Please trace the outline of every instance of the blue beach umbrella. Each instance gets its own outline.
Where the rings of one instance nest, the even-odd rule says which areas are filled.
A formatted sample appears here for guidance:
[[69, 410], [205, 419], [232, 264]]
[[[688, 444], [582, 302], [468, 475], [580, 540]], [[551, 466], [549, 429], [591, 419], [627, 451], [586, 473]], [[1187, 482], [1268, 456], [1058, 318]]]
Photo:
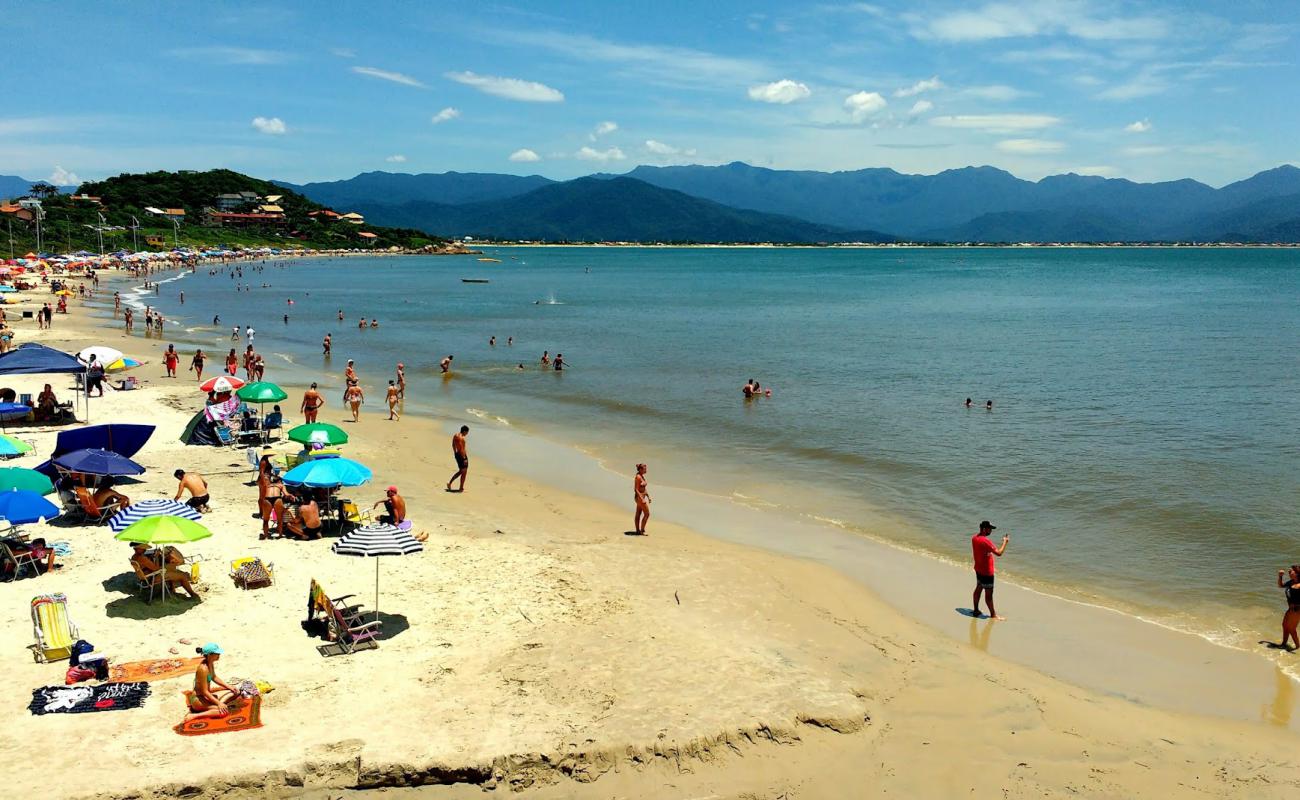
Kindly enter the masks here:
[[12, 525], [22, 525], [47, 520], [59, 516], [61, 509], [38, 493], [19, 489], [0, 492], [0, 519], [4, 519]]
[[0, 403], [0, 421], [10, 421], [25, 418], [33, 409], [25, 404], [17, 403], [9, 403]]
[[101, 449], [82, 449], [58, 456], [53, 459], [54, 464], [67, 470], [85, 474], [108, 476], [126, 476], [144, 474], [145, 468], [128, 458], [112, 451]]
[[131, 525], [145, 518], [156, 516], [172, 516], [198, 522], [202, 517], [200, 513], [188, 505], [171, 499], [159, 499], [155, 498], [138, 501], [113, 515], [109, 521], [109, 528], [114, 534], [119, 533]]
[[308, 461], [290, 470], [283, 475], [284, 483], [306, 486], [310, 488], [332, 488], [340, 486], [359, 486], [369, 481], [372, 477], [372, 471], [363, 465], [350, 459], [340, 457]]

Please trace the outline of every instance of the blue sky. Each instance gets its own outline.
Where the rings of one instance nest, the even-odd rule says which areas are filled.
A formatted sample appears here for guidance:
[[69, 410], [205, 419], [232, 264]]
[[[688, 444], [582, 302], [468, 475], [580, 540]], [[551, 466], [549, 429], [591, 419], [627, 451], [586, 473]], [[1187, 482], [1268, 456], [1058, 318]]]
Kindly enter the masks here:
[[563, 3], [152, 3], [6, 3], [0, 22], [3, 42], [37, 44], [12, 51], [0, 119], [0, 174], [91, 179], [131, 170], [225, 167], [291, 182], [340, 178], [371, 170], [508, 172], [566, 178], [597, 171], [624, 172], [639, 164], [747, 162], [773, 168], [839, 170], [884, 166], [918, 174], [987, 163], [1032, 179], [1069, 170], [1148, 181], [1192, 177], [1217, 186], [1283, 163], [1300, 162], [1300, 2], [1135, 3], [1086, 0], [974, 3], [574, 2]]

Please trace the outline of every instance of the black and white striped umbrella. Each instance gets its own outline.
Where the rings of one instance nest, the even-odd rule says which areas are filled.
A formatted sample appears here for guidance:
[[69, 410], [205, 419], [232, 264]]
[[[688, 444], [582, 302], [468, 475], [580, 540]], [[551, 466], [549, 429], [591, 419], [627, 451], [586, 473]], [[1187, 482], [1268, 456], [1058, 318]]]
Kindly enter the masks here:
[[332, 545], [332, 550], [339, 555], [366, 557], [376, 557], [375, 620], [379, 619], [379, 556], [401, 556], [421, 552], [424, 548], [422, 543], [414, 538], [409, 532], [388, 524], [373, 523], [350, 531]]
[[113, 515], [109, 521], [109, 528], [114, 533], [119, 533], [134, 523], [146, 518], [156, 516], [174, 516], [196, 521], [202, 518], [200, 513], [186, 504], [170, 499], [155, 499], [138, 500], [129, 506]]

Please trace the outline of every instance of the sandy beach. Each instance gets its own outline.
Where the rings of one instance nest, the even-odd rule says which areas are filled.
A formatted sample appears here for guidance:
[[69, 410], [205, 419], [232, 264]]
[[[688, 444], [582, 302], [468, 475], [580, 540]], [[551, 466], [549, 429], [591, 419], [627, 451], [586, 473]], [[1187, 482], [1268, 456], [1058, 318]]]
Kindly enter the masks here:
[[[37, 333], [33, 320], [16, 321], [17, 343], [40, 341], [68, 352], [101, 343], [148, 362], [134, 373], [146, 386], [91, 400], [91, 421], [144, 422], [158, 429], [136, 459], [149, 471], [119, 488], [134, 499], [174, 496], [176, 467], [201, 472], [212, 485], [212, 512], [202, 522], [216, 534], [185, 551], [202, 557], [201, 602], [139, 600], [124, 545], [102, 527], [52, 522], [39, 533], [73, 548], [56, 572], [0, 585], [0, 666], [16, 690], [0, 730], [0, 755], [25, 767], [10, 776], [15, 796], [89, 798], [338, 797], [345, 790], [368, 790], [387, 797], [478, 797], [487, 789], [510, 796], [545, 798], [1133, 797], [1283, 797], [1300, 785], [1292, 679], [1263, 665], [1268, 682], [1235, 689], [1262, 692], [1257, 714], [1198, 714], [1185, 711], [1221, 692], [1205, 668], [1177, 687], [1184, 704], [1126, 700], [1126, 670], [1151, 683], [1181, 670], [1180, 653], [1159, 643], [1138, 663], [1088, 661], [1086, 638], [1068, 640], [1054, 659], [1089, 663], [1087, 676], [1069, 682], [986, 652], [999, 622], [969, 620], [969, 640], [954, 637], [953, 624], [913, 620], [854, 577], [823, 564], [700, 534], [680, 508], [652, 519], [649, 537], [631, 537], [630, 475], [627, 503], [569, 493], [476, 456], [464, 495], [442, 491], [453, 468], [444, 422], [410, 415], [390, 423], [373, 397], [359, 423], [343, 422], [333, 385], [320, 420], [342, 424], [352, 436], [346, 453], [375, 469], [372, 484], [344, 492], [366, 508], [395, 483], [407, 499], [414, 528], [430, 535], [424, 553], [381, 562], [379, 610], [385, 633], [378, 649], [325, 657], [301, 628], [312, 578], [334, 595], [353, 593], [373, 611], [375, 564], [330, 553], [330, 541], [260, 540], [253, 475], [241, 449], [185, 446], [177, 436], [204, 401], [188, 373], [162, 378], [164, 340], [98, 326], [76, 298], [51, 331]], [[48, 592], [65, 592], [81, 636], [118, 662], [192, 655], [196, 644], [220, 642], [219, 675], [269, 682], [260, 729], [197, 738], [175, 735], [190, 677], [156, 681], [143, 708], [97, 714], [33, 716], [25, 708], [32, 688], [61, 684], [66, 662], [33, 663], [29, 601]], [[889, 561], [896, 584], [923, 583], [948, 609], [971, 596], [967, 578], [930, 580]], [[274, 564], [274, 586], [244, 592], [227, 577], [230, 560], [252, 554]], [[19, 429], [37, 450], [5, 466], [35, 466], [49, 453], [58, 429]], [[47, 382], [70, 400], [71, 380], [18, 375], [5, 385], [34, 394]], [[46, 297], [31, 292], [9, 309], [38, 306]], [[295, 424], [300, 389], [283, 404]], [[656, 514], [675, 496], [656, 492]]]

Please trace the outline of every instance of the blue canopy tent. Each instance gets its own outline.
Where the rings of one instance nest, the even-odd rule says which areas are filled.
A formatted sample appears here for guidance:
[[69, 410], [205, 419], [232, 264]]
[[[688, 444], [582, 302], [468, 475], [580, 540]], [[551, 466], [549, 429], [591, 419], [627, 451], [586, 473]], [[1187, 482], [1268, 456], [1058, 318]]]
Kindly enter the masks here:
[[[155, 429], [152, 425], [121, 423], [112, 423], [62, 431], [58, 434], [51, 459], [79, 450], [92, 449], [106, 450], [130, 458], [140, 451], [150, 438]], [[58, 474], [51, 461], [46, 461], [35, 469], [53, 480], [57, 478]]]
[[[36, 343], [27, 343], [0, 355], [0, 376], [14, 374], [78, 373], [83, 376], [82, 386], [87, 367], [73, 355]], [[86, 413], [89, 418], [89, 396], [87, 392], [86, 397]]]

